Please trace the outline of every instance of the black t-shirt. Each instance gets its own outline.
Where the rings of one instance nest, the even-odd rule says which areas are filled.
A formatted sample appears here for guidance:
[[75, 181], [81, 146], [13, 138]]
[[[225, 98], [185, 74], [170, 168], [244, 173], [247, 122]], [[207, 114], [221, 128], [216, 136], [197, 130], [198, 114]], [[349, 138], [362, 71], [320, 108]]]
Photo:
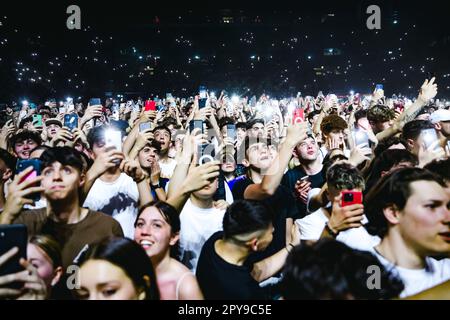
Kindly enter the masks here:
[[264, 289], [260, 288], [258, 283], [251, 275], [251, 267], [246, 265], [242, 266], [231, 264], [224, 260], [216, 253], [214, 245], [217, 240], [223, 238], [223, 232], [219, 231], [212, 235], [205, 243], [201, 251], [197, 266], [196, 275], [198, 282], [204, 296], [208, 300], [259, 300], [268, 298]]
[[[262, 260], [274, 254], [286, 246], [286, 219], [290, 218], [295, 219], [298, 209], [296, 205], [295, 200], [292, 195], [286, 187], [280, 185], [277, 189], [274, 195], [261, 201], [272, 211], [273, 218], [272, 222], [274, 228], [273, 239], [269, 246], [263, 251], [254, 253], [250, 255], [246, 263], [252, 264]], [[244, 192], [247, 187], [255, 183], [250, 179], [246, 177], [234, 183], [232, 191], [234, 200], [239, 200], [244, 199]]]
[[[298, 166], [294, 168], [287, 171], [284, 175], [281, 181], [281, 185], [285, 186], [289, 191], [296, 202], [298, 210], [297, 214], [295, 215], [295, 219], [301, 219], [307, 215], [307, 209], [305, 204], [300, 199], [296, 197], [295, 192], [295, 184], [303, 177], [307, 175], [302, 166]], [[321, 188], [325, 182], [325, 178], [322, 170], [314, 175], [309, 176], [308, 181], [312, 182], [311, 183], [311, 188]]]

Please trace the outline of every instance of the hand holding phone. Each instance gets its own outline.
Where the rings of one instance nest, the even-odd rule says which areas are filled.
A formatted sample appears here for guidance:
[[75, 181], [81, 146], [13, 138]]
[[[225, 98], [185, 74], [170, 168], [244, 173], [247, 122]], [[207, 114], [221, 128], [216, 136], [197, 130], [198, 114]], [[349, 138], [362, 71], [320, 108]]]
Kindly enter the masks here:
[[145, 101], [144, 111], [156, 111], [156, 102], [151, 100], [146, 100], [148, 101]]
[[204, 124], [203, 120], [191, 120], [191, 121], [189, 125], [191, 134], [194, 129], [199, 129], [199, 134], [203, 134], [204, 132]]
[[234, 141], [235, 139], [236, 141], [236, 125], [234, 124], [228, 124], [227, 127], [227, 137]]
[[152, 123], [150, 122], [143, 122], [145, 123], [140, 123], [139, 126], [139, 132], [143, 132], [143, 131], [151, 129], [151, 127]]

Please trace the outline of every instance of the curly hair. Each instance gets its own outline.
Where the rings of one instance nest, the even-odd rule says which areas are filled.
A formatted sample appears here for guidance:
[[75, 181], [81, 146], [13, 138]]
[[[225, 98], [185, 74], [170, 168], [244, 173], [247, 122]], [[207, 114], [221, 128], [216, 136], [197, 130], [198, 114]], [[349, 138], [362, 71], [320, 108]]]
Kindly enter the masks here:
[[338, 190], [349, 190], [357, 188], [364, 189], [365, 187], [365, 182], [363, 177], [358, 169], [347, 163], [336, 163], [329, 168], [326, 173], [326, 178], [328, 186], [332, 186]]
[[348, 128], [348, 125], [346, 121], [339, 116], [335, 114], [331, 114], [331, 115], [326, 116], [322, 121], [320, 128], [323, 134], [327, 135], [334, 130], [344, 130]]
[[371, 122], [384, 122], [389, 121], [395, 118], [395, 111], [384, 105], [375, 105], [367, 110], [367, 119]]

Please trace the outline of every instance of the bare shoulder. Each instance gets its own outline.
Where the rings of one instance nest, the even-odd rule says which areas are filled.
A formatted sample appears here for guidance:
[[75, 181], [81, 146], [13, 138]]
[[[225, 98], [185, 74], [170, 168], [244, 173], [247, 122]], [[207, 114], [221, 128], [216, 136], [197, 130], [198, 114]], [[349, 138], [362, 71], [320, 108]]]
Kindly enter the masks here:
[[182, 300], [203, 300], [203, 295], [200, 289], [199, 285], [195, 276], [188, 268], [179, 262], [172, 258], [172, 268], [173, 275], [176, 280], [178, 289], [179, 299]]

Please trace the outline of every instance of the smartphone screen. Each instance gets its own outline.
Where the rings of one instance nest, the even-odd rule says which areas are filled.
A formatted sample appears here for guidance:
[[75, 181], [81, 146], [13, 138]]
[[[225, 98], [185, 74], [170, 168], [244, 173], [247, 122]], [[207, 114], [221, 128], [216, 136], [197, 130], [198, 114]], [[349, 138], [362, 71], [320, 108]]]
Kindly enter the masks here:
[[122, 135], [120, 131], [112, 129], [107, 129], [109, 130], [105, 130], [105, 143], [107, 147], [113, 147], [119, 151], [122, 151]]
[[66, 114], [64, 117], [64, 127], [66, 127], [71, 131], [76, 128], [78, 127], [78, 116], [75, 114]]
[[203, 134], [203, 121], [201, 120], [192, 120], [190, 123], [190, 132], [197, 128], [201, 130], [200, 131], [199, 134]]
[[435, 129], [433, 128], [429, 128], [431, 129], [426, 129], [421, 131], [420, 138], [425, 148], [426, 149], [430, 148], [433, 144], [436, 144], [436, 148], [434, 149], [439, 149], [440, 147], [438, 143], [435, 143], [439, 140]]
[[[27, 259], [27, 229], [25, 225], [19, 224], [13, 224], [11, 225], [0, 225], [0, 256], [7, 252], [14, 247], [16, 247], [19, 249], [18, 253], [6, 262], [0, 266], [0, 277], [4, 275], [13, 274], [25, 269], [19, 264], [20, 258]], [[14, 282], [7, 287], [17, 289], [23, 286], [23, 282]]]
[[37, 127], [39, 127], [43, 126], [42, 119], [42, 115], [33, 115], [33, 125]]
[[355, 142], [355, 146], [359, 146], [364, 148], [369, 147], [369, 137], [367, 133], [361, 130], [354, 130], [353, 133], [354, 138]]
[[199, 89], [199, 98], [201, 99], [205, 99], [207, 98], [206, 93], [206, 87], [204, 86], [200, 86]]
[[227, 137], [234, 141], [236, 138], [236, 126], [233, 124], [228, 124], [227, 127]]
[[146, 122], [144, 123], [140, 123], [139, 126], [139, 131], [142, 132], [146, 130], [151, 129], [151, 124], [150, 122]]
[[206, 100], [208, 99], [204, 98], [200, 98], [198, 101], [199, 107], [199, 109], [201, 109], [205, 107], [206, 105]]
[[96, 105], [101, 105], [101, 99], [99, 98], [91, 98], [89, 102], [90, 107], [91, 106]]
[[[16, 168], [16, 174], [18, 174], [26, 169], [31, 166], [34, 170], [32, 171], [23, 178], [20, 182], [21, 182], [35, 178], [41, 174], [41, 161], [38, 159], [21, 159], [17, 161]], [[27, 196], [26, 197], [35, 201], [38, 201], [40, 198], [40, 193], [34, 193]], [[38, 184], [34, 185], [31, 186], [38, 186]]]
[[383, 90], [383, 85], [381, 84], [377, 84], [376, 86], [376, 90]]

